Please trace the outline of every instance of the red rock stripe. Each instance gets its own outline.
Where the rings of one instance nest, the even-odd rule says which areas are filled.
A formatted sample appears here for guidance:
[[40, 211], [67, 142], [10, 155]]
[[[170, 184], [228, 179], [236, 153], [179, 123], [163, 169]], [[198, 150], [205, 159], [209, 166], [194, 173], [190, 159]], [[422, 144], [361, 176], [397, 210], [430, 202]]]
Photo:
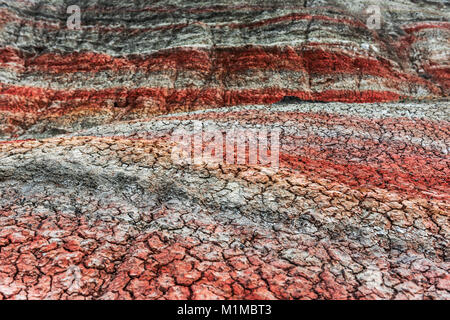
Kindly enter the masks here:
[[344, 184], [357, 189], [364, 188], [373, 189], [374, 187], [399, 192], [404, 194], [429, 198], [435, 198], [443, 200], [450, 200], [450, 187], [448, 178], [443, 180], [439, 178], [432, 177], [428, 179], [421, 177], [417, 177], [401, 170], [397, 170], [390, 168], [376, 168], [369, 165], [349, 163], [350, 164], [339, 164], [326, 160], [316, 160], [306, 157], [301, 157], [289, 154], [280, 154], [280, 166], [283, 168], [289, 168], [300, 172], [312, 177], [324, 178], [340, 184]]
[[6, 68], [11, 69], [18, 72], [24, 72], [25, 70], [25, 61], [22, 52], [16, 49], [10, 48], [1, 48], [0, 51], [0, 68]]
[[[280, 142], [282, 148], [293, 147], [289, 154], [290, 159], [306, 159], [317, 162], [324, 161], [329, 164], [335, 165], [334, 170], [340, 166], [358, 166], [369, 167], [379, 173], [392, 172], [399, 176], [406, 177], [415, 185], [425, 190], [423, 187], [432, 188], [441, 192], [450, 192], [450, 158], [445, 155], [438, 156], [418, 146], [405, 145], [401, 147], [401, 154], [397, 146], [368, 139], [350, 138], [330, 138], [311, 135], [307, 137], [286, 136]], [[113, 137], [131, 140], [150, 140], [145, 138], [124, 135]], [[166, 135], [157, 139], [170, 140], [170, 136]], [[285, 143], [293, 143], [291, 147]], [[247, 151], [247, 161], [248, 159], [248, 148]]]
[[[230, 48], [213, 52], [199, 49], [185, 49], [171, 50], [159, 53], [143, 58], [119, 58], [99, 53], [87, 52], [66, 54], [48, 53], [35, 57], [27, 57], [23, 64], [28, 66], [29, 71], [37, 71], [57, 73], [68, 72], [91, 72], [109, 70], [134, 70], [138, 69], [150, 71], [164, 70], [170, 67], [188, 70], [210, 71], [213, 56], [215, 65], [219, 68], [233, 72], [251, 69], [269, 69], [299, 71], [307, 71], [313, 73], [327, 73], [334, 72], [355, 73], [359, 71], [378, 76], [391, 77], [391, 67], [388, 61], [383, 61], [361, 57], [350, 57], [342, 53], [319, 50], [306, 50], [299, 53], [293, 49], [282, 49], [275, 47], [271, 48]], [[0, 49], [0, 63], [4, 64], [11, 63], [19, 63], [23, 56], [20, 51], [10, 48]]]
[[343, 53], [319, 49], [307, 50], [274, 47], [270, 48], [244, 48], [240, 47], [215, 50], [186, 49], [166, 50], [143, 58], [137, 57], [114, 57], [104, 54], [89, 52], [65, 54], [48, 53], [35, 57], [21, 58], [25, 55], [17, 50], [9, 48], [0, 49], [0, 67], [10, 65], [22, 70], [26, 65], [26, 71], [31, 72], [69, 73], [74, 72], [97, 72], [109, 70], [115, 71], [124, 70], [132, 71], [143, 70], [148, 72], [165, 70], [173, 68], [180, 70], [194, 70], [206, 73], [217, 70], [229, 74], [255, 69], [301, 71], [311, 74], [363, 74], [391, 79], [398, 79], [427, 86], [433, 92], [437, 92], [433, 85], [421, 78], [395, 71], [388, 60], [382, 58], [374, 59], [363, 57], [351, 57]]
[[[365, 188], [380, 188], [408, 195], [418, 196], [443, 200], [450, 200], [450, 162], [441, 158], [419, 154], [414, 151], [421, 148], [406, 147], [400, 155], [391, 145], [378, 144], [374, 141], [355, 139], [349, 139], [347, 144], [332, 148], [326, 148], [322, 146], [331, 142], [343, 143], [337, 139], [314, 136], [308, 138], [308, 145], [304, 147], [297, 153], [280, 153], [280, 167], [289, 170], [293, 170], [313, 178], [324, 178], [336, 183], [343, 184], [356, 189]], [[368, 153], [362, 158], [374, 160], [364, 163], [360, 163], [351, 160], [355, 153], [362, 152], [355, 146], [364, 144]], [[149, 140], [140, 138], [123, 136], [108, 137], [133, 140]], [[157, 139], [170, 141], [170, 136], [166, 135]], [[248, 161], [248, 149], [246, 149], [246, 160]]]
[[[301, 155], [280, 153], [280, 167], [285, 170], [293, 170], [301, 174], [305, 174], [312, 179], [326, 179], [334, 183], [343, 184], [355, 189], [371, 189], [378, 188], [396, 192], [410, 196], [427, 198], [428, 199], [450, 200], [450, 181], [449, 174], [434, 175], [430, 174], [424, 175], [424, 173], [431, 169], [435, 171], [436, 167], [427, 164], [427, 157], [413, 157], [402, 155], [392, 157], [398, 161], [396, 165], [382, 163], [378, 165], [370, 164], [364, 164], [352, 162], [338, 163], [334, 160], [320, 159], [316, 157], [318, 150], [311, 149], [305, 149], [309, 154]], [[421, 170], [413, 170], [417, 165], [417, 161], [421, 162]], [[131, 140], [143, 140], [138, 138], [131, 138]], [[127, 137], [119, 136], [122, 139], [130, 139]], [[14, 141], [8, 143], [20, 142], [20, 140]], [[407, 170], [403, 169], [402, 166], [406, 166]], [[450, 170], [447, 167], [446, 172]], [[168, 137], [163, 137], [164, 140]]]
[[431, 75], [432, 78], [437, 82], [442, 85], [442, 86], [445, 90], [449, 90], [450, 88], [450, 66], [424, 66], [424, 70], [425, 70], [427, 74]]
[[0, 144], [11, 144], [23, 142], [34, 141], [36, 141], [36, 139], [26, 139], [22, 140], [16, 140], [4, 141], [0, 141]]
[[[362, 91], [334, 90], [319, 92], [308, 92], [274, 88], [238, 90], [225, 91], [217, 88], [193, 89], [142, 88], [131, 89], [117, 88], [98, 90], [50, 90], [50, 89], [1, 85], [0, 90], [0, 95], [3, 95], [0, 110], [9, 111], [35, 112], [47, 103], [58, 101], [82, 101], [85, 105], [90, 104], [94, 109], [101, 103], [111, 100], [117, 101], [125, 99], [128, 105], [136, 104], [136, 101], [149, 98], [160, 102], [166, 109], [160, 111], [169, 112], [171, 105], [176, 104], [188, 106], [224, 106], [254, 104], [269, 104], [277, 102], [285, 96], [296, 96], [304, 100], [320, 101], [365, 102], [397, 101], [402, 97], [395, 93], [387, 91]], [[25, 108], [16, 102], [21, 98], [26, 98], [29, 104]]]
[[[399, 171], [406, 172], [417, 178], [417, 182], [422, 179], [432, 181], [433, 179], [440, 180], [442, 185], [449, 185], [450, 181], [450, 158], [444, 155], [440, 157], [417, 146], [405, 145], [397, 146], [368, 139], [348, 138], [326, 138], [318, 136], [298, 137], [293, 136], [298, 151], [293, 151], [291, 155], [308, 156], [310, 159], [330, 161], [337, 164], [356, 164], [359, 162], [370, 166], [377, 169]], [[400, 146], [402, 147], [399, 153]]]
[[[381, 145], [374, 148], [375, 142], [371, 143], [357, 139], [350, 139], [349, 144], [355, 143], [359, 144], [364, 143], [371, 147], [371, 155], [365, 156], [368, 158], [377, 156], [378, 162], [359, 163], [349, 160], [351, 151], [358, 152], [357, 148], [345, 145], [334, 149], [323, 150], [319, 147], [304, 147], [300, 153], [280, 153], [280, 167], [289, 170], [293, 170], [312, 178], [324, 178], [339, 184], [343, 184], [356, 189], [366, 188], [370, 189], [377, 188], [398, 192], [403, 194], [443, 200], [450, 200], [450, 168], [443, 163], [442, 159], [418, 155], [410, 148], [399, 154], [389, 146]], [[313, 137], [318, 144], [330, 142], [334, 139], [318, 137]], [[108, 138], [115, 138], [135, 140], [149, 140], [140, 138], [123, 136], [114, 136]], [[336, 162], [336, 153], [340, 153], [343, 157]], [[170, 141], [170, 136], [164, 136], [158, 139]], [[245, 155], [248, 162], [248, 148]], [[308, 140], [308, 144], [312, 141]], [[330, 158], [326, 158], [329, 154]]]
[[418, 24], [411, 26], [406, 26], [402, 29], [408, 33], [415, 33], [425, 29], [449, 29], [450, 31], [450, 24], [449, 22], [445, 22], [439, 23], [440, 22], [435, 23], [429, 22], [431, 23], [424, 23]]

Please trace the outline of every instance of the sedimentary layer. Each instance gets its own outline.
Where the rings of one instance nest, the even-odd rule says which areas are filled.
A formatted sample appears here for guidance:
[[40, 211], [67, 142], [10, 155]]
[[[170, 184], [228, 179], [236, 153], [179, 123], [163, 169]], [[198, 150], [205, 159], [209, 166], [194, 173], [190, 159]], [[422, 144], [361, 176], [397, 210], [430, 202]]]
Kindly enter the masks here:
[[[0, 1], [0, 299], [450, 299], [450, 195], [449, 2], [426, 1], [302, 0], [274, 4], [267, 1], [92, 1]], [[229, 134], [257, 136], [260, 143], [255, 154], [244, 138], [244, 150], [232, 144], [232, 162], [219, 146], [227, 147]], [[67, 6], [74, 4], [81, 7], [81, 30], [67, 29]], [[380, 29], [369, 29], [367, 7], [378, 4], [382, 13]], [[189, 144], [184, 163], [175, 157], [180, 132]], [[261, 162], [261, 147], [271, 159], [277, 163]], [[263, 144], [276, 136], [278, 148]], [[211, 150], [211, 135], [222, 141]], [[198, 145], [206, 157], [195, 159]]]
[[[424, 4], [407, 1], [379, 1], [382, 17], [379, 30], [370, 29], [367, 23], [370, 1], [299, 1], [284, 3], [233, 1], [174, 1], [154, 2], [138, 1], [128, 4], [117, 1], [86, 1], [79, 3], [82, 13], [80, 30], [67, 29], [67, 1], [36, 1], [0, 2], [0, 96], [1, 132], [5, 138], [20, 136], [36, 123], [51, 122], [64, 117], [68, 123], [81, 122], [87, 125], [113, 122], [119, 119], [134, 119], [172, 112], [247, 104], [271, 104], [288, 95], [308, 100], [352, 102], [380, 102], [447, 97], [449, 92], [449, 12], [447, 4], [428, 2]], [[45, 130], [52, 131], [51, 124]]]

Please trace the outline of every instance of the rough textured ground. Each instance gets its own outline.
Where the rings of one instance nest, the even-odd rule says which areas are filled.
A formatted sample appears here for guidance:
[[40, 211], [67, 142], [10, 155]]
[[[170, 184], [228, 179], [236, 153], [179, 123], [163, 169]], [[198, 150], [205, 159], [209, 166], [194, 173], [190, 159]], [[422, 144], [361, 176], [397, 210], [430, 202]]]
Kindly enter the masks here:
[[[109, 1], [10, 1], [1, 0], [0, 5], [0, 133], [5, 137], [18, 137], [31, 128], [34, 132], [65, 132], [73, 127], [107, 123], [120, 119], [137, 119], [163, 113], [247, 104], [270, 104], [288, 95], [310, 100], [357, 102], [377, 102], [407, 99], [430, 99], [449, 95], [450, 10], [447, 1], [367, 1], [300, 0], [283, 2], [277, 5], [270, 1]], [[82, 8], [82, 30], [66, 29], [66, 7], [74, 2]], [[380, 5], [383, 16], [382, 30], [371, 30], [365, 25], [368, 15], [363, 12], [373, 3]]]
[[[71, 1], [0, 1], [0, 210], [0, 299], [382, 299], [450, 299], [450, 192], [449, 11], [448, 1], [382, 1], [383, 24], [381, 30], [368, 30], [362, 12], [371, 1], [290, 1], [283, 6], [251, 1], [127, 1], [77, 1], [82, 8], [82, 30], [65, 29], [65, 10]], [[225, 134], [233, 128], [261, 131], [280, 129], [280, 169], [248, 164], [182, 164], [172, 161], [173, 133], [182, 128], [192, 132], [200, 121], [205, 129]], [[277, 102], [286, 96], [300, 97]]]

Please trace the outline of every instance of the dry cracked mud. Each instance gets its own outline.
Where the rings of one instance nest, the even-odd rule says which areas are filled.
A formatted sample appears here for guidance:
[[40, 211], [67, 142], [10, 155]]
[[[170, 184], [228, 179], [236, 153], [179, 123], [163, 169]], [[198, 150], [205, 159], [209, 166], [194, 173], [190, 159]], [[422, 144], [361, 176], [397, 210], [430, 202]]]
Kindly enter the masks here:
[[[65, 29], [67, 1], [0, 1], [0, 299], [450, 299], [450, 193], [449, 8], [447, 1], [382, 1], [383, 24], [381, 30], [368, 30], [363, 12], [371, 1], [350, 0], [346, 6], [331, 0], [292, 1], [279, 6], [262, 1], [157, 1], [79, 1], [83, 13], [81, 30]], [[279, 132], [279, 166], [252, 164], [248, 153], [241, 165], [224, 162], [182, 163], [173, 160], [174, 136], [180, 129], [195, 135], [197, 128], [223, 136], [233, 130], [252, 132]]]

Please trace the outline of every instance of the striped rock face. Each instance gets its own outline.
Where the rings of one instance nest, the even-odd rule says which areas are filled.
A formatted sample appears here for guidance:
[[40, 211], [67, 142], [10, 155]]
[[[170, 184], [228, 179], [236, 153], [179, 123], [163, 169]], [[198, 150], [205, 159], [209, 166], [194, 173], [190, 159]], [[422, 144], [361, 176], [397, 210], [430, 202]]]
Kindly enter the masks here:
[[448, 5], [440, 3], [423, 5], [410, 1], [376, 1], [380, 9], [379, 29], [372, 29], [370, 10], [371, 1], [293, 1], [274, 6], [268, 1], [252, 2], [236, 0], [218, 1], [136, 1], [130, 4], [122, 1], [84, 1], [81, 5], [80, 30], [68, 29], [67, 4], [60, 1], [2, 1], [0, 8], [0, 134], [5, 138], [17, 138], [28, 131], [51, 134], [70, 131], [72, 126], [89, 126], [129, 119], [140, 119], [171, 112], [253, 104], [271, 104], [288, 95], [307, 100], [351, 102], [384, 102], [408, 99], [428, 99], [449, 96], [450, 29]]
[[277, 5], [262, 1], [80, 1], [81, 28], [73, 30], [67, 27], [67, 1], [0, 1], [0, 299], [450, 299], [450, 106], [449, 97], [450, 11], [447, 2], [377, 1], [381, 13], [380, 27], [373, 30], [370, 1], [297, 0]]

